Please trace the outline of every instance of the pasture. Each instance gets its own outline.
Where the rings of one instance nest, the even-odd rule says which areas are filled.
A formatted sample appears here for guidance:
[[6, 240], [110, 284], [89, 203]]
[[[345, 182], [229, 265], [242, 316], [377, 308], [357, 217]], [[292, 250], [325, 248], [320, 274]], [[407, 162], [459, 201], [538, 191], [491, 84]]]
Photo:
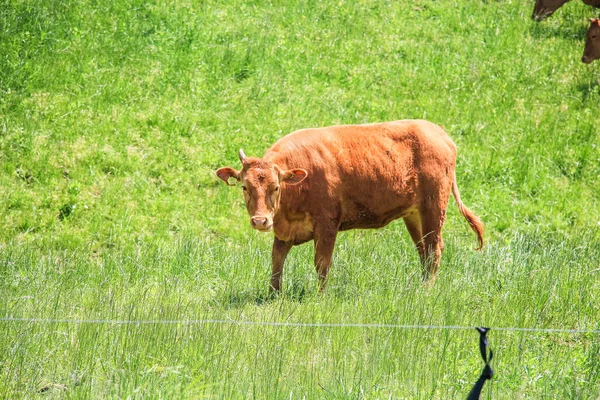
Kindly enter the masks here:
[[[109, 321], [148, 321], [224, 320], [265, 322], [488, 326], [496, 377], [484, 387], [484, 398], [600, 398], [600, 335], [493, 330], [500, 327], [600, 329], [600, 74], [597, 63], [581, 64], [585, 32], [594, 11], [579, 2], [569, 2], [545, 22], [531, 22], [533, 2], [420, 0], [414, 2], [338, 1], [119, 1], [5, 0], [0, 7], [0, 318], [0, 398], [279, 398], [294, 399], [465, 398], [483, 368], [475, 330], [416, 330], [346, 327], [289, 327], [219, 323], [117, 323]], [[476, 239], [451, 198], [444, 233], [445, 249], [435, 287], [423, 286], [417, 253], [401, 220], [381, 230], [340, 233], [326, 292], [318, 295], [311, 243], [292, 249], [284, 270], [282, 294], [268, 298], [272, 235], [255, 232], [250, 227], [240, 188], [226, 188], [213, 172], [223, 165], [238, 167], [237, 149], [258, 157], [278, 138], [299, 128], [405, 119], [423, 118], [444, 126], [458, 147], [457, 177], [463, 201], [485, 222], [487, 245], [475, 253]], [[51, 319], [55, 322], [10, 321], [6, 318]], [[103, 323], [72, 323], [64, 320], [97, 320]]]

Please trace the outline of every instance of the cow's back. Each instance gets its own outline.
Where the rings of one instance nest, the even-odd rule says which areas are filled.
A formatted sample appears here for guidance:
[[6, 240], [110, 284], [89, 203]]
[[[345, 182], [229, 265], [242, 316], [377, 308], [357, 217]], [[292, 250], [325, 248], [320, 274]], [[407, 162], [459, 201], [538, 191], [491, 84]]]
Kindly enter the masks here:
[[456, 153], [455, 145], [449, 137], [439, 126], [424, 120], [404, 120], [377, 124], [345, 125], [296, 131], [279, 140], [265, 153], [265, 158], [284, 168], [302, 168], [307, 170], [308, 176], [302, 184], [290, 191], [285, 203], [289, 208], [306, 210], [314, 215], [323, 212], [339, 213], [341, 229], [382, 227], [394, 219], [404, 216], [424, 201], [423, 197], [431, 189], [427, 186], [446, 186], [449, 192], [452, 181], [446, 178], [453, 177]]
[[583, 0], [583, 3], [589, 6], [594, 6], [592, 7], [600, 8], [600, 0]]

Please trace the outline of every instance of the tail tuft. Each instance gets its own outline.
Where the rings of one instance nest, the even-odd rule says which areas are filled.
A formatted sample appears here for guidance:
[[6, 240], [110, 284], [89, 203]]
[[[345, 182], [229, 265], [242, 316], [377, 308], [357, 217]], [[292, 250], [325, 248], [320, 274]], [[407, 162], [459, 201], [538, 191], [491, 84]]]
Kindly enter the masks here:
[[462, 203], [456, 180], [456, 175], [454, 172], [454, 178], [452, 186], [452, 191], [456, 202], [461, 213], [465, 218], [473, 231], [477, 234], [479, 246], [474, 250], [479, 250], [483, 247], [484, 243], [483, 233], [484, 231], [484, 226], [480, 218], [476, 215], [468, 208]]

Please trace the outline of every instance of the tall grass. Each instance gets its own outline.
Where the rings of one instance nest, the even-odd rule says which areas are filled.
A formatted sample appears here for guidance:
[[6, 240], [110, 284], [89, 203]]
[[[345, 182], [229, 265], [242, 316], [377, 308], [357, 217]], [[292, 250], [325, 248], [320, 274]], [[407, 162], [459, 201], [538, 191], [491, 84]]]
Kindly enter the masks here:
[[[598, 329], [600, 216], [599, 81], [597, 65], [580, 64], [588, 8], [571, 1], [543, 24], [529, 21], [532, 4], [515, 1], [494, 2], [418, 1], [414, 3], [282, 1], [225, 2], [203, 1], [6, 1], [0, 8], [0, 317], [86, 320], [182, 320], [221, 319], [282, 322], [369, 323]], [[0, 397], [150, 398], [450, 398], [466, 396], [482, 368], [475, 331], [250, 326], [231, 324], [134, 324], [1, 321], [0, 326]], [[432, 288], [422, 286], [417, 256], [401, 222], [379, 231], [355, 231], [340, 234], [327, 292], [317, 295], [311, 245], [294, 248], [284, 270], [284, 289], [278, 298], [267, 297], [271, 237], [250, 231], [239, 191], [218, 183], [212, 171], [223, 165], [238, 166], [237, 151], [242, 146], [248, 155], [261, 155], [277, 138], [302, 127], [392, 120], [421, 117], [443, 125], [460, 148], [457, 173], [463, 201], [484, 219], [488, 244], [482, 252], [471, 252], [476, 240], [451, 202], [444, 234], [446, 245], [439, 278]], [[485, 390], [489, 398], [599, 398], [599, 335], [491, 331], [496, 377]]]
[[[267, 295], [267, 249], [253, 241], [242, 247], [256, 250], [244, 253], [230, 243], [189, 238], [144, 252], [103, 257], [94, 264], [79, 254], [50, 254], [41, 258], [38, 250], [23, 248], [3, 257], [3, 291], [10, 293], [2, 313], [16, 318], [42, 316], [50, 319], [101, 320], [105, 323], [53, 323], [2, 322], [0, 345], [5, 349], [0, 390], [9, 398], [18, 394], [31, 396], [51, 383], [66, 385], [72, 397], [115, 397], [126, 393], [154, 397], [290, 397], [321, 397], [444, 398], [465, 396], [481, 370], [476, 331], [438, 330], [406, 330], [389, 328], [283, 327], [237, 325], [234, 321], [317, 323], [409, 324], [584, 329], [599, 329], [597, 297], [600, 289], [597, 278], [600, 253], [596, 247], [539, 235], [516, 235], [508, 247], [488, 248], [482, 254], [465, 251], [459, 240], [448, 241], [444, 267], [434, 288], [423, 287], [415, 255], [407, 238], [392, 231], [342, 235], [329, 291], [321, 296], [305, 249], [291, 255], [282, 296], [270, 300]], [[493, 331], [488, 335], [496, 355], [494, 367], [498, 373], [489, 390], [495, 397], [593, 397], [598, 395], [598, 335]], [[109, 321], [178, 320], [182, 323], [120, 324]], [[230, 320], [231, 324], [185, 324], [185, 320]], [[373, 252], [383, 240], [392, 245]]]

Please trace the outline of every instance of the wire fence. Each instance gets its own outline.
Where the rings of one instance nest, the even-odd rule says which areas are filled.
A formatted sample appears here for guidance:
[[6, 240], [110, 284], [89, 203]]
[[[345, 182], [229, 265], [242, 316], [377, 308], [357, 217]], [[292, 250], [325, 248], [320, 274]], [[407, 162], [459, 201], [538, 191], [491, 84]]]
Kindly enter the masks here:
[[[285, 327], [294, 328], [356, 328], [379, 329], [410, 329], [433, 330], [470, 330], [477, 329], [480, 335], [479, 343], [480, 353], [485, 365], [477, 381], [467, 396], [467, 400], [479, 400], [486, 381], [493, 379], [494, 373], [490, 365], [494, 353], [489, 348], [486, 334], [491, 328], [454, 325], [410, 325], [375, 323], [313, 323], [291, 322], [261, 321], [254, 321], [227, 319], [192, 319], [170, 320], [150, 319], [144, 320], [92, 319], [66, 319], [44, 318], [24, 318], [8, 317], [0, 317], [0, 322], [9, 323], [61, 324], [94, 324], [117, 325], [202, 325], [213, 324], [247, 326]], [[546, 328], [498, 327], [493, 329], [497, 331], [529, 332], [538, 333], [591, 334], [600, 334], [600, 329], [580, 329]]]
[[[295, 327], [302, 328], [356, 328], [379, 329], [412, 329], [435, 330], [473, 330], [474, 326], [444, 325], [410, 325], [375, 323], [313, 323], [291, 322], [259, 321], [254, 321], [227, 319], [209, 319], [157, 320], [128, 320], [106, 319], [68, 319], [34, 318], [1, 317], [0, 322], [44, 323], [83, 324], [131, 325], [196, 325], [223, 324], [247, 326]], [[494, 331], [504, 331], [548, 333], [587, 334], [600, 334], [600, 329], [584, 329], [509, 327], [493, 327]]]

